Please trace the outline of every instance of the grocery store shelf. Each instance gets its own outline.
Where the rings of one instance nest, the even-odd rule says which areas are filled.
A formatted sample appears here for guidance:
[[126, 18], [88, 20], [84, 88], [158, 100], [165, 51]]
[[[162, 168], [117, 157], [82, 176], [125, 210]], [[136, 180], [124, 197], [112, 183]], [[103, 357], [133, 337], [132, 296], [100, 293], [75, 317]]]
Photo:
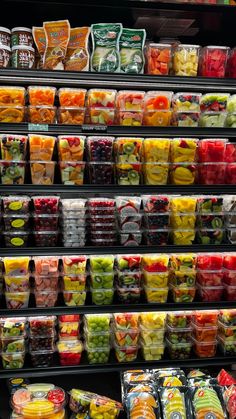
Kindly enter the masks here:
[[115, 360], [107, 364], [95, 364], [91, 365], [83, 363], [77, 366], [65, 367], [59, 366], [55, 366], [44, 368], [39, 368], [27, 367], [20, 369], [0, 370], [0, 378], [29, 377], [34, 377], [53, 376], [70, 374], [84, 374], [112, 372], [118, 372], [132, 368], [133, 369], [146, 367], [151, 368], [163, 367], [172, 366], [198, 368], [202, 367], [219, 366], [230, 365], [236, 362], [234, 357], [215, 356], [217, 357], [211, 358], [172, 359], [164, 359], [157, 361], [150, 361], [138, 360], [133, 362], [117, 363]]
[[102, 246], [98, 247], [94, 246], [76, 247], [72, 247], [68, 248], [64, 247], [39, 247], [5, 248], [0, 248], [0, 256], [21, 256], [27, 255], [29, 256], [33, 255], [37, 256], [44, 255], [71, 255], [75, 254], [79, 255], [104, 254], [110, 254], [155, 253], [164, 253], [199, 252], [236, 252], [236, 244], [207, 245], [195, 244], [190, 245], [175, 245], [153, 246], [148, 245], [134, 246], [124, 246], [120, 245], [112, 246]]
[[113, 125], [115, 126], [77, 125], [70, 125], [56, 124], [44, 125], [40, 124], [36, 125], [26, 123], [0, 123], [0, 133], [30, 133], [35, 132], [47, 134], [46, 133], [55, 135], [64, 134], [103, 135], [104, 133], [115, 136], [124, 136], [129, 135], [133, 136], [137, 135], [143, 137], [162, 137], [185, 136], [201, 138], [219, 138], [226, 137], [230, 139], [236, 139], [236, 129], [232, 128], [204, 128], [198, 127], [194, 128], [190, 127], [165, 127], [143, 126], [121, 126]]
[[46, 84], [58, 86], [63, 86], [86, 87], [86, 88], [97, 87], [123, 89], [140, 89], [147, 90], [170, 89], [176, 91], [194, 91], [207, 92], [213, 91], [236, 92], [236, 79], [227, 79], [199, 77], [156, 76], [146, 75], [135, 75], [111, 73], [74, 72], [38, 70], [30, 70], [10, 69], [0, 69], [0, 82], [9, 85], [26, 85], [35, 84], [42, 85]]
[[133, 304], [115, 303], [111, 305], [88, 305], [73, 307], [62, 306], [56, 307], [52, 307], [38, 308], [34, 307], [24, 308], [18, 310], [10, 309], [0, 309], [0, 316], [5, 316], [7, 315], [19, 317], [24, 316], [47, 315], [58, 315], [69, 314], [106, 313], [129, 312], [138, 312], [163, 311], [188, 310], [220, 309], [218, 308], [224, 309], [236, 308], [236, 303], [231, 301], [213, 302], [203, 302], [195, 301], [191, 303], [176, 303], [172, 302], [162, 303], [139, 303]]
[[0, 185], [0, 194], [8, 194], [12, 193], [23, 194], [51, 194], [70, 195], [74, 197], [84, 194], [122, 194], [139, 194], [148, 193], [159, 194], [161, 193], [166, 194], [170, 193], [199, 194], [236, 194], [236, 185], [134, 185], [127, 185], [129, 186], [121, 185], [82, 185], [80, 186], [56, 184], [52, 185], [38, 185], [26, 184], [24, 185]]

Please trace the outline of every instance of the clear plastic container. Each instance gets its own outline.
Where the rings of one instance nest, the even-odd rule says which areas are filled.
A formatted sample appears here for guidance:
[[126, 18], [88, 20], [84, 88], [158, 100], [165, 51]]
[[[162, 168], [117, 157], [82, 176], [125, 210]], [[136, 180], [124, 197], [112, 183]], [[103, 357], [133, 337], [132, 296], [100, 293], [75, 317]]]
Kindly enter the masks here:
[[165, 329], [147, 329], [142, 325], [140, 325], [140, 336], [142, 339], [143, 346], [149, 347], [148, 346], [162, 345], [164, 341], [165, 331]]
[[197, 235], [196, 235], [198, 243], [206, 245], [212, 244], [217, 245], [221, 244], [224, 240], [225, 234], [225, 229], [208, 229], [204, 228], [206, 229], [198, 229], [197, 231]]
[[225, 112], [227, 108], [227, 103], [230, 96], [230, 94], [226, 93], [215, 93], [211, 92], [213, 93], [209, 93], [202, 95], [200, 105], [201, 112]]
[[226, 67], [228, 56], [230, 51], [229, 47], [221, 46], [207, 46], [201, 49], [200, 59], [199, 74], [200, 76], [221, 78], [225, 77]]
[[50, 231], [54, 230], [57, 231], [58, 229], [58, 227], [59, 215], [55, 214], [33, 214], [34, 225], [34, 229], [37, 231]]
[[141, 271], [118, 271], [117, 274], [117, 285], [120, 287], [138, 287], [138, 289], [141, 285], [142, 273]]
[[194, 324], [194, 325], [200, 327], [198, 328], [208, 327], [206, 328], [213, 326], [213, 327], [217, 326], [218, 316], [218, 310], [204, 310], [200, 311], [196, 310], [192, 312], [192, 321]]
[[16, 214], [21, 213], [26, 214], [29, 212], [29, 208], [30, 198], [27, 196], [16, 196], [12, 195], [10, 196], [6, 196], [2, 197], [4, 212], [7, 214]]
[[210, 342], [200, 342], [194, 339], [193, 340], [193, 348], [196, 355], [201, 358], [207, 358], [214, 357], [216, 353], [217, 346], [217, 342], [218, 341], [214, 340]]
[[234, 301], [236, 297], [236, 286], [225, 285], [225, 297], [226, 301]]
[[30, 165], [31, 175], [32, 184], [47, 185], [51, 185], [54, 183], [54, 179], [55, 169], [56, 162], [52, 161], [51, 162], [47, 161], [30, 161]]
[[193, 45], [179, 44], [178, 46], [174, 48], [173, 55], [173, 74], [177, 76], [193, 76], [193, 77], [197, 76], [198, 68], [199, 51], [200, 47], [199, 45]]
[[1, 150], [1, 155], [3, 160], [9, 161], [16, 160], [20, 161], [25, 159], [27, 140], [28, 142], [28, 138], [26, 135], [2, 134], [1, 136], [0, 134]]
[[84, 335], [87, 345], [91, 348], [97, 348], [101, 347], [103, 348], [109, 346], [110, 342], [110, 332], [108, 331], [92, 332], [88, 331], [87, 327], [85, 325], [84, 330]]
[[63, 276], [63, 283], [64, 291], [85, 291], [86, 289], [86, 274], [79, 274], [75, 275], [69, 274]]
[[110, 346], [108, 346], [101, 348], [91, 348], [87, 345], [86, 344], [86, 348], [88, 363], [91, 364], [104, 364], [108, 363], [110, 354]]
[[190, 325], [190, 327], [182, 328], [177, 327], [177, 328], [171, 326], [167, 324], [166, 336], [170, 343], [177, 344], [182, 343], [186, 343], [191, 342], [191, 335], [192, 329]]
[[146, 126], [153, 126], [166, 127], [171, 125], [172, 111], [170, 110], [162, 110], [164, 111], [156, 110], [152, 110], [148, 111], [144, 111], [142, 124]]
[[29, 235], [29, 233], [28, 231], [24, 231], [19, 230], [15, 231], [7, 231], [3, 232], [5, 243], [5, 245], [6, 247], [15, 248], [27, 247]]
[[175, 329], [185, 329], [191, 327], [192, 313], [192, 311], [176, 311], [167, 313], [167, 326]]
[[174, 270], [170, 274], [170, 284], [174, 285], [176, 287], [191, 287], [195, 286], [197, 272], [194, 270], [189, 269], [185, 271], [183, 270]]
[[13, 185], [24, 184], [25, 176], [25, 170], [26, 162], [22, 161], [17, 161], [13, 160], [11, 161], [0, 161], [0, 163], [1, 183], [4, 185]]
[[180, 229], [178, 230], [173, 230], [171, 233], [171, 238], [174, 245], [192, 245], [195, 239], [196, 231], [193, 229], [184, 229], [180, 230]]
[[114, 283], [114, 272], [91, 272], [90, 277], [91, 285], [93, 289], [99, 289], [103, 288], [104, 289], [110, 289], [113, 287]]
[[192, 287], [186, 286], [188, 287], [178, 286], [172, 286], [171, 288], [173, 301], [177, 303], [188, 302], [193, 302], [196, 292], [196, 287]]
[[30, 317], [28, 318], [30, 330], [30, 335], [33, 336], [39, 337], [40, 336], [50, 336], [55, 333], [54, 332], [57, 318], [55, 317], [57, 316], [33, 316], [35, 317]]
[[93, 289], [91, 286], [90, 291], [91, 289], [92, 302], [93, 304], [98, 305], [108, 305], [112, 304], [114, 295], [114, 290], [113, 288], [109, 289]]
[[178, 111], [173, 113], [172, 121], [172, 125], [179, 127], [198, 127], [200, 115], [200, 112], [184, 111], [186, 112], [180, 111]]
[[113, 149], [114, 137], [102, 136], [89, 136], [87, 139], [87, 144], [89, 156], [89, 160], [92, 162], [111, 162], [113, 157]]
[[96, 333], [100, 332], [109, 331], [110, 329], [110, 323], [111, 315], [107, 313], [103, 313], [105, 314], [86, 314], [85, 313], [84, 318], [88, 331]]
[[142, 240], [142, 232], [140, 231], [136, 231], [135, 233], [133, 232], [121, 232], [119, 235], [119, 240], [121, 245], [126, 246], [137, 246], [141, 244]]
[[210, 342], [215, 340], [217, 335], [217, 326], [210, 326], [206, 327], [198, 326], [194, 323], [192, 323], [192, 336], [199, 342]]
[[115, 354], [116, 358], [119, 363], [126, 362], [131, 362], [136, 360], [138, 353], [138, 347], [137, 345], [129, 346], [122, 346], [124, 347], [118, 346], [115, 342], [114, 344]]
[[189, 111], [194, 112], [199, 112], [200, 110], [200, 102], [202, 94], [201, 93], [189, 92], [179, 92], [174, 95], [172, 102], [172, 104], [174, 111], [189, 112]]
[[153, 330], [154, 329], [163, 329], [165, 326], [166, 316], [166, 312], [146, 312], [140, 314], [140, 325], [147, 329]]
[[145, 96], [144, 101], [144, 110], [147, 111], [159, 110], [161, 111], [165, 110], [169, 110], [171, 106], [171, 103], [173, 92], [167, 91], [148, 91]]
[[2, 353], [2, 361], [3, 369], [19, 369], [23, 368], [24, 364], [25, 356], [25, 352], [18, 352], [16, 353]]
[[28, 306], [30, 293], [29, 291], [25, 292], [16, 292], [18, 293], [12, 292], [7, 292], [6, 290], [5, 295], [7, 309], [11, 309], [15, 310], [18, 309], [27, 308]]
[[72, 307], [81, 306], [85, 304], [86, 296], [86, 291], [63, 291], [63, 295], [64, 301], [66, 306]]
[[137, 303], [140, 301], [141, 293], [142, 290], [141, 287], [126, 287], [122, 286], [122, 287], [117, 286], [116, 291], [117, 289], [117, 293], [118, 299], [119, 301], [126, 304], [133, 303]]
[[170, 359], [186, 359], [190, 358], [192, 347], [192, 342], [180, 343], [171, 343], [167, 338], [166, 341], [168, 352]]
[[222, 299], [223, 294], [224, 290], [224, 286], [204, 286], [197, 284], [199, 294], [201, 298], [201, 301], [208, 302], [217, 301], [221, 301]]
[[51, 161], [53, 154], [54, 147], [56, 142], [56, 137], [45, 135], [34, 134], [30, 134], [29, 136], [30, 156], [30, 160], [33, 161]]
[[5, 290], [8, 292], [24, 292], [29, 291], [30, 287], [29, 279], [29, 275], [21, 276], [7, 276], [6, 275], [4, 276]]
[[78, 338], [80, 329], [80, 316], [78, 315], [67, 315], [63, 316], [60, 316], [59, 321], [59, 330], [58, 334], [60, 339], [72, 340], [76, 338]]
[[219, 271], [221, 272], [223, 267], [224, 255], [223, 253], [219, 253], [213, 252], [215, 253], [199, 253], [197, 257], [197, 267], [199, 272], [200, 270], [200, 273], [204, 273], [204, 271]]
[[225, 269], [223, 272], [223, 278], [224, 284], [232, 286], [236, 286], [236, 271], [234, 270], [229, 270]]
[[115, 107], [115, 103], [116, 95], [117, 91], [112, 89], [99, 89], [93, 88], [95, 89], [90, 89], [87, 94], [87, 105], [88, 107], [103, 108], [113, 108]]
[[47, 197], [39, 196], [32, 197], [35, 213], [38, 214], [57, 214], [58, 212], [59, 202], [60, 198], [57, 196], [45, 196]]
[[[25, 119], [26, 107], [22, 106], [10, 105], [1, 106], [0, 104], [0, 123], [19, 123], [24, 122]], [[1, 92], [0, 94], [1, 96]]]
[[79, 365], [81, 360], [82, 350], [83, 352], [83, 346], [82, 342], [76, 339], [74, 340], [59, 340], [57, 344], [57, 348], [59, 353], [60, 363], [60, 365], [65, 366]]
[[29, 347], [30, 351], [36, 352], [34, 351], [53, 350], [54, 348], [54, 344], [57, 335], [53, 332], [49, 337], [49, 335], [43, 336], [29, 336]]
[[236, 341], [230, 341], [232, 342], [224, 341], [219, 335], [218, 337], [218, 343], [220, 351], [222, 352], [224, 356], [235, 356], [236, 350]]
[[146, 286], [145, 287], [144, 286], [146, 298], [148, 303], [166, 303], [168, 298], [168, 294], [169, 290], [168, 287], [162, 288], [150, 288]]
[[85, 105], [85, 99], [87, 91], [86, 89], [79, 88], [75, 88], [63, 87], [58, 90], [58, 94], [60, 105], [61, 106], [71, 106], [84, 107]]
[[120, 185], [138, 185], [141, 183], [142, 177], [142, 163], [116, 163], [115, 168], [116, 166], [116, 182]]
[[171, 64], [171, 54], [172, 56], [171, 44], [152, 43], [148, 43], [146, 47], [146, 72], [147, 74], [156, 75], [168, 75]]
[[56, 123], [56, 114], [57, 108], [54, 106], [30, 106], [32, 105], [28, 106], [28, 121], [34, 124], [52, 124]]
[[0, 86], [0, 105], [25, 105], [25, 99], [26, 91], [24, 87], [16, 86]]
[[29, 226], [29, 214], [5, 214], [4, 213], [3, 218], [4, 223], [5, 231], [25, 230], [28, 230]]
[[199, 285], [205, 287], [217, 287], [222, 285], [224, 277], [224, 273], [223, 269], [222, 271], [218, 270], [220, 271], [198, 271], [197, 274], [197, 280]]
[[218, 323], [218, 337], [219, 337], [225, 342], [235, 342], [236, 340], [236, 325], [232, 325], [228, 326], [224, 324], [219, 320]]
[[41, 350], [37, 351], [30, 351], [30, 355], [32, 366], [35, 368], [41, 368], [50, 367], [53, 365], [54, 351], [55, 350]]
[[56, 88], [51, 86], [29, 86], [28, 88], [29, 104], [35, 106], [42, 106], [40, 105], [53, 106], [54, 104], [55, 96], [56, 92]]
[[24, 336], [25, 336], [26, 328], [26, 321], [27, 321], [26, 317], [15, 317], [17, 318], [11, 317], [7, 317], [5, 318], [0, 318], [0, 337], [4, 339], [5, 338], [13, 338], [17, 337], [20, 338]]
[[90, 183], [93, 184], [101, 184], [105, 185], [108, 184], [112, 184], [114, 183], [113, 179], [114, 167], [114, 163], [108, 162], [92, 162], [88, 163], [88, 164]]
[[78, 108], [80, 107], [59, 107], [58, 110], [57, 115], [58, 123], [60, 124], [79, 125], [83, 125], [85, 117], [85, 109], [84, 107]]
[[119, 110], [124, 111], [142, 111], [143, 107], [143, 103], [145, 95], [145, 91], [136, 91], [122, 90], [124, 91], [119, 91], [116, 98], [116, 105]]
[[170, 167], [170, 163], [147, 163], [147, 162], [142, 164], [143, 170], [144, 184], [149, 185], [166, 185], [168, 181], [168, 176]]
[[138, 313], [134, 313], [130, 312], [132, 313], [114, 313], [113, 316], [113, 323], [115, 327], [116, 330], [124, 331], [132, 329], [138, 329], [139, 321], [139, 315]]
[[88, 110], [88, 114], [89, 122], [94, 125], [107, 125], [105, 126], [113, 125], [115, 120], [115, 117], [116, 113], [114, 109], [108, 108], [89, 108]]
[[55, 276], [50, 276], [50, 273], [49, 275], [43, 276], [38, 276], [38, 275], [34, 277], [35, 291], [57, 291], [59, 287], [59, 275]]
[[163, 344], [159, 344], [149, 345], [147, 346], [141, 343], [141, 352], [143, 357], [145, 361], [157, 361], [163, 358], [165, 349], [165, 345]]
[[84, 150], [85, 140], [86, 136], [81, 136], [75, 135], [77, 136], [62, 135], [64, 136], [58, 136], [58, 149], [59, 159], [64, 162], [65, 161], [72, 162], [74, 161], [79, 162], [83, 160]]
[[2, 338], [1, 341], [1, 348], [2, 352], [7, 353], [11, 353], [24, 352], [25, 350], [25, 341], [24, 337], [9, 337], [7, 338]]
[[56, 304], [58, 297], [58, 291], [48, 291], [50, 290], [45, 291], [41, 291], [35, 290], [34, 295], [35, 293], [35, 301], [36, 307], [54, 307]]
[[86, 166], [86, 162], [64, 161], [59, 162], [60, 171], [62, 184], [69, 185], [83, 185], [84, 183], [84, 174]]
[[75, 199], [61, 199], [61, 201], [62, 213], [65, 215], [74, 217], [76, 216], [81, 217], [81, 215], [85, 215], [86, 209], [87, 199], [79, 198]]
[[227, 115], [227, 113], [225, 112], [205, 112], [201, 114], [199, 120], [199, 126], [202, 127], [209, 128], [214, 127], [212, 128], [224, 127]]
[[38, 247], [54, 247], [57, 245], [58, 237], [58, 231], [34, 231], [34, 235], [35, 245]]

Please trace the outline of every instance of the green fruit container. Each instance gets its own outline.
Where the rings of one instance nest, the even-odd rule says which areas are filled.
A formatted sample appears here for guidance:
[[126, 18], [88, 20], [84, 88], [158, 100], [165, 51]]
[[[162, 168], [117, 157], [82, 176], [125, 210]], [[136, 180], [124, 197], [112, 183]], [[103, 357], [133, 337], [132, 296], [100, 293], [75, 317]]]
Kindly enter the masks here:
[[85, 304], [86, 296], [86, 291], [63, 291], [63, 295], [64, 301], [67, 306], [74, 306], [74, 307], [78, 306], [82, 306]]
[[110, 345], [110, 332], [108, 331], [104, 331], [96, 332], [98, 333], [88, 331], [87, 327], [85, 325], [84, 330], [84, 336], [87, 344], [91, 349], [95, 348], [99, 348], [102, 347], [102, 348], [107, 347]]
[[24, 364], [25, 356], [25, 352], [9, 353], [5, 352], [7, 353], [2, 353], [2, 361], [3, 369], [18, 369], [23, 368]]
[[91, 348], [90, 346], [86, 345], [87, 356], [89, 364], [104, 364], [108, 362], [110, 354], [110, 346], [108, 346], [101, 348]]
[[91, 286], [92, 303], [96, 305], [108, 305], [112, 304], [114, 295], [114, 289], [93, 289]]
[[116, 180], [119, 185], [138, 185], [141, 183], [142, 175], [142, 163], [117, 163], [116, 166]]
[[102, 272], [106, 273], [109, 272], [113, 272], [114, 267], [114, 263], [115, 257], [112, 255], [101, 255], [103, 256], [97, 255], [91, 255], [90, 260], [90, 264], [91, 272], [102, 273]]
[[2, 159], [7, 161], [18, 160], [16, 161], [24, 160], [26, 152], [26, 148], [28, 137], [24, 135], [12, 135], [14, 134], [6, 135], [4, 134], [0, 136], [1, 151]]
[[17, 318], [4, 318], [0, 319], [0, 336], [3, 338], [20, 337], [25, 335], [26, 325], [26, 320], [28, 320], [24, 317], [19, 317]]
[[128, 346], [118, 346], [115, 342], [114, 344], [115, 354], [118, 361], [118, 362], [122, 363], [123, 362], [131, 362], [136, 360], [138, 353], [138, 345]]
[[170, 275], [170, 283], [175, 286], [180, 286], [191, 287], [195, 286], [197, 272], [194, 270], [185, 270], [187, 271], [182, 270], [180, 271], [172, 271]]
[[4, 185], [13, 185], [24, 184], [25, 174], [25, 170], [26, 162], [22, 161], [17, 161], [11, 160], [13, 161], [1, 161], [0, 163], [1, 183]]
[[100, 272], [102, 273], [96, 272], [91, 272], [90, 278], [91, 282], [91, 285], [93, 289], [109, 289], [113, 288], [114, 282], [114, 272]]
[[89, 332], [97, 333], [101, 332], [110, 331], [110, 321], [111, 317], [110, 313], [105, 313], [103, 314], [85, 314], [84, 317], [85, 324]]
[[167, 315], [167, 325], [171, 326], [173, 328], [180, 328], [180, 329], [188, 327], [191, 325], [192, 315], [192, 311], [177, 311], [173, 312], [169, 312]]
[[143, 357], [145, 361], [154, 361], [162, 359], [165, 349], [165, 344], [156, 344], [148, 346], [147, 346], [141, 342], [141, 352]]
[[140, 334], [144, 346], [155, 346], [162, 345], [164, 341], [165, 331], [165, 329], [147, 329], [141, 325], [140, 326]]
[[6, 353], [13, 353], [24, 352], [25, 350], [25, 341], [23, 337], [21, 338], [3, 338], [1, 341], [1, 347], [3, 352]]

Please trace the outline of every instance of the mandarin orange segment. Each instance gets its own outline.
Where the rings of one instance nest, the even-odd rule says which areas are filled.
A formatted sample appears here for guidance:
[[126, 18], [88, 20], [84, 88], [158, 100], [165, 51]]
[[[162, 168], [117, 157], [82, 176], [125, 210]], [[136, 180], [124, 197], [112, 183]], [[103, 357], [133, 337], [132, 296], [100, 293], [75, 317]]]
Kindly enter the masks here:
[[85, 89], [73, 88], [61, 88], [58, 93], [59, 97], [59, 101], [61, 106], [66, 106], [64, 107], [71, 106], [84, 107], [85, 103], [86, 91]]
[[28, 91], [29, 97], [29, 101], [30, 105], [37, 106], [42, 105], [53, 106], [54, 104], [56, 89], [55, 87], [45, 86], [29, 86]]

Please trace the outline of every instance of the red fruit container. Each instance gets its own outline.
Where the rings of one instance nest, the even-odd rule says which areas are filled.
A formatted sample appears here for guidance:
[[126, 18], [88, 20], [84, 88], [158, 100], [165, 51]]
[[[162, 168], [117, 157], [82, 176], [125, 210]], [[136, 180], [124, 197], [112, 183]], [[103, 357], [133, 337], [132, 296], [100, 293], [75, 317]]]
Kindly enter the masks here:
[[151, 43], [147, 45], [146, 54], [146, 73], [152, 75], [168, 75], [171, 62], [171, 45], [169, 44], [165, 44]]
[[236, 270], [231, 270], [225, 269], [224, 271], [224, 275], [223, 279], [225, 284], [231, 286], [236, 286]]
[[224, 286], [202, 286], [198, 284], [197, 283], [199, 293], [201, 300], [201, 301], [206, 302], [221, 301], [224, 289]]
[[204, 327], [215, 326], [217, 325], [218, 317], [218, 311], [216, 310], [206, 310], [202, 311], [194, 311], [192, 315], [192, 319], [193, 323], [201, 328]]
[[201, 49], [200, 57], [199, 76], [210, 77], [221, 78], [225, 77], [226, 70], [226, 66], [229, 53], [229, 48], [224, 46], [207, 46]]
[[80, 364], [83, 347], [82, 342], [78, 340], [59, 340], [57, 344], [57, 348], [59, 353], [60, 363], [63, 366], [79, 365]]
[[230, 163], [235, 163], [236, 161], [236, 144], [234, 143], [230, 143], [230, 142], [226, 144], [225, 155], [225, 160], [223, 161]]
[[224, 162], [225, 154], [226, 144], [228, 140], [226, 139], [204, 139], [200, 141], [199, 140], [198, 146], [199, 162], [202, 163], [207, 163]]
[[223, 264], [224, 268], [225, 268], [229, 270], [235, 270], [236, 272], [236, 253], [232, 253], [229, 255], [225, 255], [224, 257]]
[[217, 343], [217, 341], [205, 342], [198, 342], [198, 341], [194, 339], [193, 342], [193, 348], [196, 355], [201, 358], [207, 358], [214, 357], [216, 353]]
[[209, 185], [220, 185], [225, 183], [225, 179], [226, 163], [201, 163], [203, 164], [199, 164], [199, 182], [200, 184]]
[[232, 48], [229, 54], [227, 65], [227, 69], [226, 72], [228, 77], [232, 78], [236, 78], [236, 48]]
[[235, 301], [236, 299], [236, 286], [226, 285], [225, 286], [225, 297], [226, 301]]
[[224, 272], [222, 271], [198, 271], [197, 274], [197, 280], [199, 285], [205, 287], [217, 287], [222, 285], [223, 280], [224, 276]]
[[[223, 254], [216, 254], [218, 253], [210, 254], [205, 253], [203, 254], [198, 254], [197, 259], [197, 267], [199, 270], [206, 271], [212, 271], [219, 270], [223, 268]], [[235, 261], [235, 270], [236, 268], [236, 260]], [[236, 254], [235, 257], [236, 258]]]
[[229, 163], [226, 165], [225, 178], [225, 183], [227, 184], [231, 184], [235, 185], [236, 183], [236, 163]]

